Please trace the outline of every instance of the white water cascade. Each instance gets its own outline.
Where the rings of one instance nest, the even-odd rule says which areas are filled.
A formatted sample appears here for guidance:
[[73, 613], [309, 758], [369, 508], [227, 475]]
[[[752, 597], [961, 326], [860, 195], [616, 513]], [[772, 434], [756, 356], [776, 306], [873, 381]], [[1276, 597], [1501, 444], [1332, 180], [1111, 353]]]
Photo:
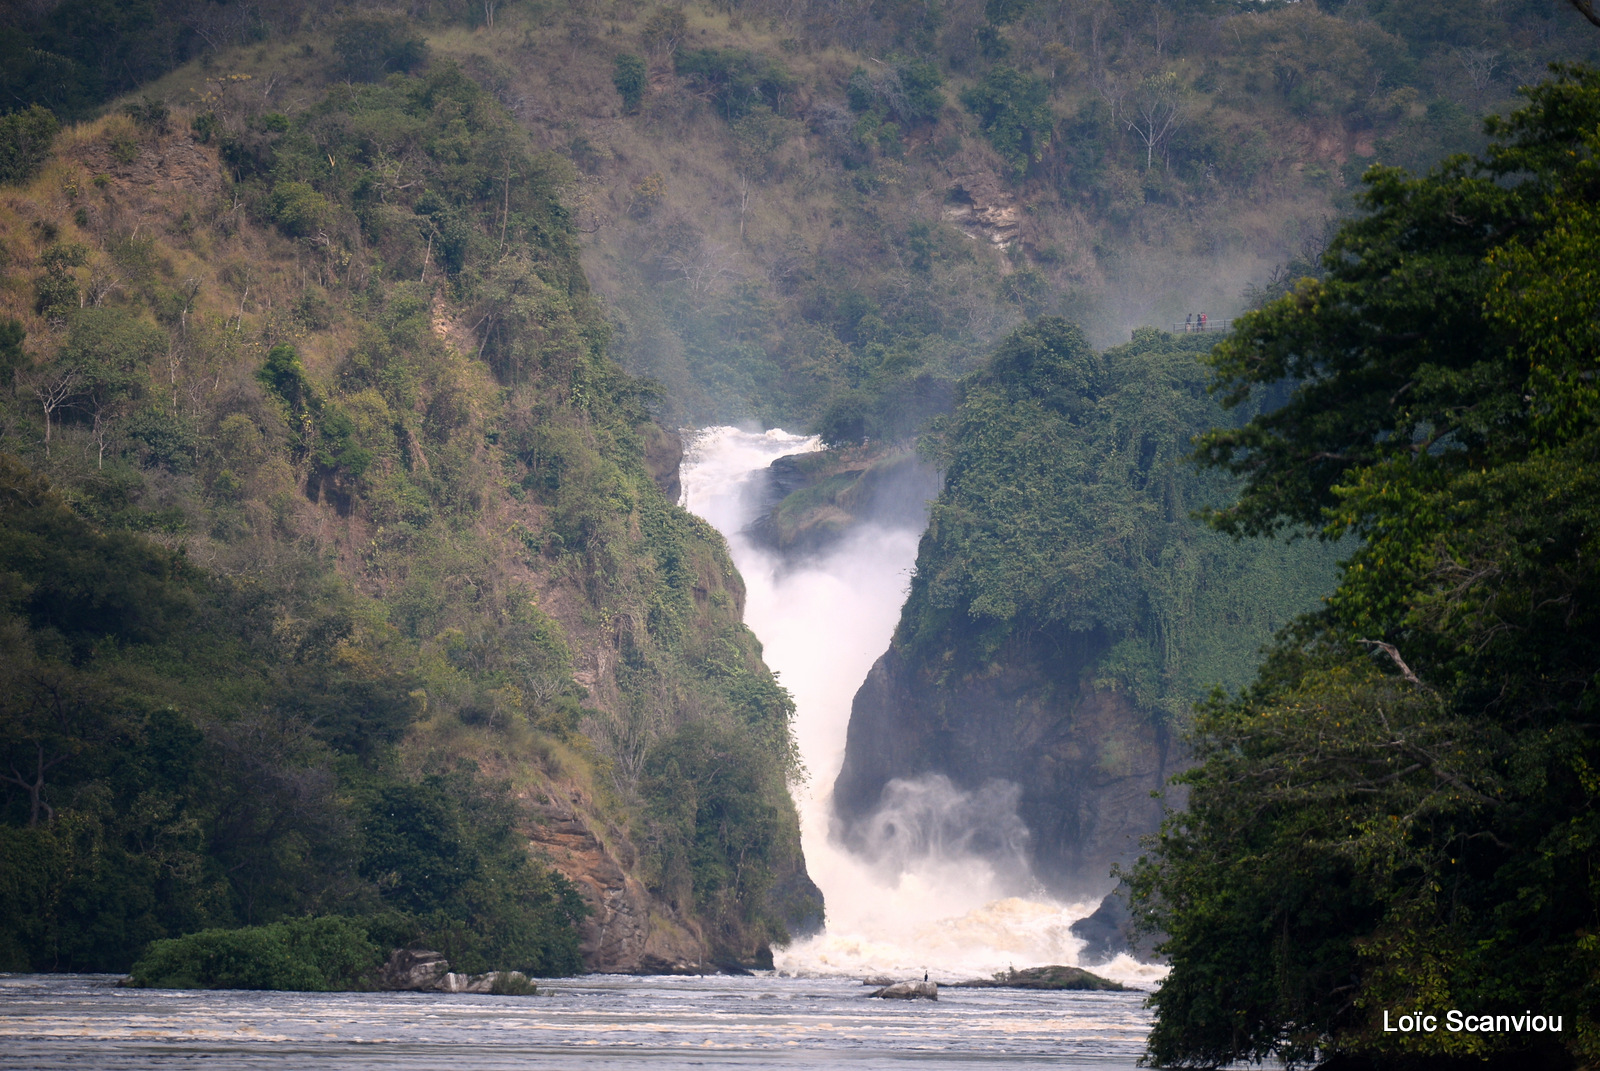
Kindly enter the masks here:
[[[874, 662], [887, 648], [906, 595], [920, 531], [871, 527], [856, 532], [823, 556], [789, 567], [743, 535], [760, 505], [763, 470], [778, 457], [821, 449], [819, 440], [775, 430], [759, 433], [721, 426], [699, 432], [687, 449], [681, 476], [684, 505], [722, 532], [748, 589], [744, 620], [763, 644], [765, 660], [793, 695], [797, 706], [796, 737], [809, 778], [794, 788], [808, 870], [826, 898], [827, 924], [823, 932], [774, 953], [779, 971], [799, 975], [893, 975], [904, 978], [925, 970], [942, 982], [986, 976], [1007, 968], [1076, 963], [1082, 942], [1069, 933], [1071, 923], [1093, 911], [1097, 903], [1055, 903], [1028, 880], [977, 858], [937, 850], [887, 869], [846, 851], [829, 839], [831, 789], [842, 763], [852, 699]], [[1123, 956], [1093, 970], [1128, 984], [1151, 986], [1165, 971]], [[955, 791], [939, 778], [909, 786], [921, 797]], [[958, 810], [982, 811], [972, 796], [949, 802]]]

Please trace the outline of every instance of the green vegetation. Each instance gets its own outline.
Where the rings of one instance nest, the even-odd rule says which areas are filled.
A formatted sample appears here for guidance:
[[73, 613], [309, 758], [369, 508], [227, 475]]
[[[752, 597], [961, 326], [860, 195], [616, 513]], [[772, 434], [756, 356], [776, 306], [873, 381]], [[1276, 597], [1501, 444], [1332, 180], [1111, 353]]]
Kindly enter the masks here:
[[0, 184], [16, 184], [31, 178], [48, 157], [53, 142], [60, 126], [54, 113], [36, 104], [24, 110], [0, 117]]
[[1018, 971], [1013, 968], [995, 974], [991, 979], [954, 983], [957, 988], [1008, 988], [1068, 991], [1126, 991], [1127, 987], [1078, 967], [1062, 966], [1045, 966]]
[[[653, 391], [610, 361], [607, 328], [576, 259], [566, 161], [537, 153], [494, 100], [449, 62], [415, 75], [339, 84], [275, 111], [244, 75], [217, 75], [196, 110], [147, 104], [72, 131], [0, 216], [5, 379], [0, 385], [6, 507], [0, 514], [0, 625], [8, 635], [0, 823], [0, 963], [9, 969], [126, 970], [152, 940], [151, 978], [234, 979], [259, 968], [259, 984], [351, 985], [357, 968], [311, 964], [292, 950], [303, 917], [337, 916], [378, 944], [434, 947], [461, 970], [578, 971], [578, 929], [590, 906], [537, 853], [540, 805], [568, 811], [653, 885], [650, 909], [680, 942], [670, 955], [757, 963], [807, 906], [796, 818], [785, 787], [795, 768], [788, 701], [739, 620], [742, 593], [719, 537], [665, 499], [644, 454], [666, 437], [646, 410]], [[134, 166], [156, 151], [187, 161], [170, 190], [88, 168]], [[414, 38], [352, 21], [343, 64]], [[680, 810], [691, 777], [704, 814]], [[742, 763], [718, 780], [719, 755]]]
[[628, 113], [637, 113], [648, 85], [646, 64], [642, 58], [630, 53], [621, 53], [616, 58], [612, 81], [623, 101], [624, 111]]
[[[0, 454], [0, 570], [7, 651], [1, 742], [6, 756], [5, 905], [0, 911], [0, 954], [8, 969], [124, 970], [147, 941], [193, 929], [322, 909], [383, 918], [390, 939], [447, 948], [470, 970], [498, 963], [541, 974], [571, 973], [581, 966], [574, 927], [587, 910], [566, 880], [529, 860], [504, 791], [466, 768], [413, 781], [397, 761], [396, 746], [417, 717], [416, 679], [355, 619], [361, 609], [333, 578], [310, 575], [311, 591], [209, 576], [137, 534], [95, 530], [13, 458]], [[225, 939], [213, 932], [153, 954], [150, 978], [190, 969], [251, 989], [228, 971], [267, 971], [263, 978], [310, 978], [314, 989], [342, 986], [367, 969], [356, 920], [327, 919]], [[338, 962], [301, 962], [295, 949], [320, 942]], [[286, 613], [302, 618], [300, 635], [274, 633]]]
[[1204, 393], [1203, 340], [1144, 329], [1127, 345], [1096, 354], [1076, 326], [1046, 317], [1016, 332], [998, 348], [985, 369], [964, 380], [955, 413], [938, 427], [940, 458], [946, 466], [946, 488], [935, 503], [895, 642], [929, 672], [948, 678], [984, 673], [996, 660], [1023, 657], [1018, 648], [1043, 652], [1087, 640], [1094, 652], [1094, 687], [1124, 692], [1164, 737], [1183, 725], [1191, 705], [1215, 686], [1240, 688], [1254, 669], [1257, 650], [1282, 623], [1314, 602], [1331, 577], [1329, 554], [1233, 543], [1191, 519], [1191, 512], [1223, 497], [1227, 483], [1195, 474], [1183, 462], [1192, 436], [1212, 425], [1221, 411]]
[[154, 942], [130, 970], [128, 984], [136, 987], [324, 991], [369, 988], [385, 954], [360, 924], [347, 918], [324, 917], [233, 929], [214, 929]]
[[[1357, 178], [1371, 162], [1425, 167], [1448, 152], [1482, 147], [1475, 116], [1506, 108], [1515, 86], [1536, 80], [1548, 61], [1593, 59], [1594, 42], [1576, 13], [1551, 0], [1391, 3], [1220, 3], [1052, 5], [1023, 0], [888, 5], [864, 15], [812, 0], [711, 10], [626, 4], [604, 14], [577, 4], [443, 2], [351, 10], [284, 4], [227, 19], [211, 3], [177, 0], [128, 6], [79, 0], [23, 17], [0, 78], [18, 109], [39, 102], [71, 120], [194, 55], [213, 65], [180, 67], [149, 91], [169, 104], [207, 99], [247, 72], [265, 97], [417, 71], [428, 56], [453, 61], [495, 99], [518, 104], [537, 138], [582, 172], [581, 194], [572, 199], [592, 281], [610, 302], [618, 360], [664, 387], [655, 404], [667, 426], [745, 419], [820, 430], [836, 443], [908, 437], [950, 397], [950, 386], [1024, 317], [1058, 313], [1083, 324], [1101, 347], [1123, 340], [1133, 325], [1171, 323], [1200, 308], [1224, 319], [1268, 266], [1315, 254], [1327, 220], [1346, 212]], [[322, 210], [304, 173], [263, 194], [289, 233], [315, 242]], [[364, 194], [379, 206], [410, 181], [403, 171]], [[433, 243], [451, 245], [446, 219]]]
[[992, 69], [974, 86], [962, 94], [962, 103], [978, 120], [981, 129], [995, 149], [1018, 177], [1025, 175], [1030, 166], [1041, 161], [1050, 145], [1053, 117], [1047, 102], [1048, 90], [1042, 79], [1024, 74], [1011, 67], [1002, 65]]
[[[1024, 0], [875, 5], [869, 15], [818, 0], [702, 8], [444, 1], [416, 7], [71, 0], [22, 6], [0, 42], [0, 453], [0, 629], [7, 636], [0, 765], [0, 966], [123, 970], [153, 941], [195, 935], [162, 976], [223, 977], [238, 950], [303, 984], [354, 984], [360, 955], [326, 968], [291, 953], [298, 926], [343, 926], [378, 945], [427, 941], [464, 966], [573, 970], [581, 911], [572, 886], [528, 850], [546, 810], [571, 816], [650, 889], [654, 935], [688, 935], [674, 953], [756, 963], [792, 919], [814, 914], [785, 783], [796, 773], [788, 700], [739, 621], [742, 591], [716, 535], [670, 503], [673, 425], [748, 418], [814, 429], [835, 445], [928, 439], [949, 474], [896, 641], [938, 675], [979, 677], [1007, 659], [1088, 650], [1089, 690], [1122, 693], [1165, 741], [1207, 689], [1248, 681], [1259, 642], [1319, 592], [1335, 549], [1228, 541], [1285, 527], [1322, 528], [1355, 555], [1331, 604], [1281, 641], [1257, 687], [1201, 716], [1194, 800], [1141, 878], [1175, 958], [1153, 1050], [1178, 1061], [1369, 1049], [1371, 1013], [1411, 1001], [1586, 1000], [1593, 1007], [1592, 780], [1587, 708], [1594, 233], [1589, 75], [1570, 74], [1486, 148], [1477, 125], [1555, 60], [1595, 58], [1571, 11], [1547, 0], [1050, 5]], [[1128, 327], [1227, 308], [1273, 262], [1301, 264], [1253, 291], [1262, 308], [1213, 360], [1232, 423], [1206, 398], [1197, 339]], [[1329, 257], [1299, 282], [1369, 164], [1425, 167], [1453, 150], [1482, 154], [1420, 181], [1374, 171]], [[1364, 652], [1381, 640], [1423, 683], [1397, 679]], [[1219, 474], [1187, 471], [1190, 437], [1220, 423], [1201, 448]], [[822, 482], [809, 504], [839, 506], [848, 488]]]
[[[1349, 211], [1349, 192], [1371, 162], [1426, 166], [1448, 152], [1481, 146], [1475, 116], [1505, 107], [1516, 84], [1537, 79], [1547, 61], [1593, 54], [1577, 15], [1556, 3], [1371, 5], [1257, 3], [1051, 5], [960, 0], [938, 6], [895, 4], [858, 15], [826, 3], [744, 4], [724, 14], [669, 7], [616, 16], [617, 48], [646, 58], [654, 89], [621, 125], [537, 71], [516, 74], [509, 84], [553, 107], [541, 122], [587, 177], [594, 230], [585, 255], [595, 286], [611, 302], [622, 360], [663, 384], [665, 418], [685, 424], [750, 420], [818, 431], [836, 445], [907, 437], [948, 404], [952, 386], [1022, 319], [1054, 313], [1084, 324], [1098, 347], [1126, 340], [1135, 325], [1172, 323], [1199, 309], [1224, 319], [1271, 265], [1319, 253], [1326, 220]], [[529, 29], [529, 39], [601, 80], [611, 78], [614, 55], [601, 41], [586, 54], [554, 20]], [[520, 67], [510, 43], [483, 45], [503, 64]]]
[[[1600, 856], [1600, 744], [1595, 735], [1597, 399], [1593, 379], [1600, 338], [1593, 307], [1595, 255], [1600, 251], [1600, 73], [1570, 67], [1528, 91], [1523, 109], [1487, 124], [1490, 148], [1415, 178], [1391, 169], [1371, 172], [1361, 199], [1363, 215], [1341, 227], [1323, 260], [1323, 279], [1307, 280], [1245, 319], [1211, 358], [1216, 386], [1233, 407], [1276, 396], [1277, 402], [1240, 426], [1208, 433], [1198, 456], [1245, 479], [1235, 503], [1212, 514], [1219, 529], [1249, 534], [1292, 528], [1360, 539], [1327, 606], [1281, 636], [1256, 682], [1239, 700], [1215, 702], [1196, 720], [1188, 812], [1173, 815], [1134, 883], [1153, 924], [1166, 932], [1172, 972], [1158, 992], [1150, 1056], [1161, 1065], [1208, 1066], [1278, 1055], [1301, 1064], [1338, 1054], [1388, 1061], [1425, 1057], [1588, 1065], [1600, 1056], [1597, 860]], [[1562, 1033], [1384, 1032], [1382, 1015], [1524, 1012], [1563, 1017]]]

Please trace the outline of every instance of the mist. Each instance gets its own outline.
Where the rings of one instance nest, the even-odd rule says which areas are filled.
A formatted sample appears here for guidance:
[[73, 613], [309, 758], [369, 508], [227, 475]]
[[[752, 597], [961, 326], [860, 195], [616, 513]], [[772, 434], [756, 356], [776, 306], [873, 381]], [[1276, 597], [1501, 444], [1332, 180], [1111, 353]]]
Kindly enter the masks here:
[[[759, 546], [746, 531], [767, 502], [765, 471], [777, 457], [822, 449], [817, 437], [719, 427], [699, 431], [688, 445], [682, 468], [683, 504], [722, 532], [748, 589], [744, 620], [764, 645], [764, 658], [797, 702], [795, 733], [807, 775], [793, 786], [808, 870], [826, 898], [827, 922], [822, 932], [774, 953], [779, 971], [803, 975], [929, 974], [945, 981], [989, 975], [1013, 967], [1076, 963], [1084, 943], [1069, 932], [1070, 924], [1094, 911], [1099, 901], [1059, 902], [1040, 887], [1024, 861], [1028, 830], [1016, 813], [1017, 787], [1001, 780], [965, 791], [938, 775], [892, 781], [878, 810], [846, 846], [834, 838], [831, 789], [841, 766], [853, 697], [877, 658], [887, 649], [906, 597], [925, 514], [914, 522], [863, 525], [820, 553], [792, 562]], [[1164, 971], [1122, 955], [1096, 971], [1125, 982], [1150, 983]]]

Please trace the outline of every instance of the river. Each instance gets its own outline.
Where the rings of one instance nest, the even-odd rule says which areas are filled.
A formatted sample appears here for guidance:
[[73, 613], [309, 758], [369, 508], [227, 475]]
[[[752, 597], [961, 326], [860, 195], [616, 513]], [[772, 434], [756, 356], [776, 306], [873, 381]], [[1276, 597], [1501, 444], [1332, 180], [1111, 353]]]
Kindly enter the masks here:
[[[951, 982], [1014, 967], [1076, 962], [1080, 943], [1067, 929], [1095, 904], [1057, 902], [1028, 881], [949, 851], [905, 861], [892, 871], [838, 849], [828, 838], [828, 793], [840, 767], [852, 696], [893, 634], [921, 533], [906, 528], [862, 530], [820, 558], [797, 565], [778, 561], [742, 536], [759, 503], [760, 474], [775, 457], [820, 448], [814, 437], [713, 427], [694, 438], [683, 467], [684, 504], [723, 532], [747, 586], [746, 620], [797, 703], [796, 734], [809, 777], [795, 787], [808, 866], [827, 900], [827, 928], [776, 953], [777, 971], [748, 977], [589, 977], [548, 981], [533, 998], [458, 994], [332, 994], [127, 990], [107, 976], [0, 975], [0, 1070], [127, 1071], [197, 1065], [218, 1071], [327, 1067], [345, 1071], [459, 1067], [464, 1071], [694, 1067], [895, 1068], [926, 1065], [947, 1069], [1035, 1066], [1093, 1069], [1134, 1068], [1151, 1020], [1143, 1000], [1162, 972], [1124, 957], [1092, 969], [1139, 988], [1129, 992], [1060, 992], [943, 988], [938, 1002], [868, 1000], [861, 976], [878, 973]], [[924, 796], [949, 790], [922, 785]]]
[[841, 978], [593, 976], [541, 984], [542, 995], [528, 997], [428, 994], [327, 994], [138, 990], [118, 989], [112, 976], [0, 976], [0, 1069], [22, 1071], [145, 1071], [179, 1066], [231, 1071], [331, 1068], [337, 1071], [501, 1071], [715, 1068], [904, 1068], [932, 1063], [945, 1070], [1026, 1066], [1107, 1070], [1133, 1067], [1147, 1029], [1138, 993], [1032, 993], [1008, 990], [944, 990], [938, 1003], [869, 1000], [859, 982]]

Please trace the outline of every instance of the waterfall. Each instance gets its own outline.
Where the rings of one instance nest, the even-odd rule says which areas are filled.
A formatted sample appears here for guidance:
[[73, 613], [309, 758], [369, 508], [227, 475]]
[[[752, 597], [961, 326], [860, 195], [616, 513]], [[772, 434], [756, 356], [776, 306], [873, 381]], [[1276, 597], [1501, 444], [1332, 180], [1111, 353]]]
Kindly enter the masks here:
[[[764, 659], [797, 701], [796, 736], [808, 777], [794, 788], [808, 870], [826, 898], [826, 930], [774, 953], [779, 970], [802, 975], [888, 974], [903, 977], [926, 970], [942, 981], [979, 977], [1009, 968], [1075, 963], [1083, 942], [1069, 933], [1070, 924], [1092, 912], [1098, 903], [1057, 903], [1033, 882], [1018, 854], [1004, 850], [1027, 836], [1015, 812], [1016, 788], [999, 784], [966, 794], [940, 776], [892, 783], [873, 827], [883, 835], [863, 856], [850, 853], [829, 839], [831, 789], [842, 763], [852, 700], [875, 660], [887, 649], [906, 595], [921, 532], [907, 528], [860, 527], [822, 556], [788, 564], [743, 535], [763, 503], [764, 471], [778, 457], [822, 449], [820, 440], [776, 430], [757, 432], [719, 426], [698, 432], [688, 445], [681, 473], [684, 506], [721, 531], [747, 587], [745, 621], [764, 646]], [[1152, 984], [1164, 971], [1123, 956], [1095, 971], [1131, 984]], [[974, 834], [990, 846], [983, 853], [968, 850]]]

